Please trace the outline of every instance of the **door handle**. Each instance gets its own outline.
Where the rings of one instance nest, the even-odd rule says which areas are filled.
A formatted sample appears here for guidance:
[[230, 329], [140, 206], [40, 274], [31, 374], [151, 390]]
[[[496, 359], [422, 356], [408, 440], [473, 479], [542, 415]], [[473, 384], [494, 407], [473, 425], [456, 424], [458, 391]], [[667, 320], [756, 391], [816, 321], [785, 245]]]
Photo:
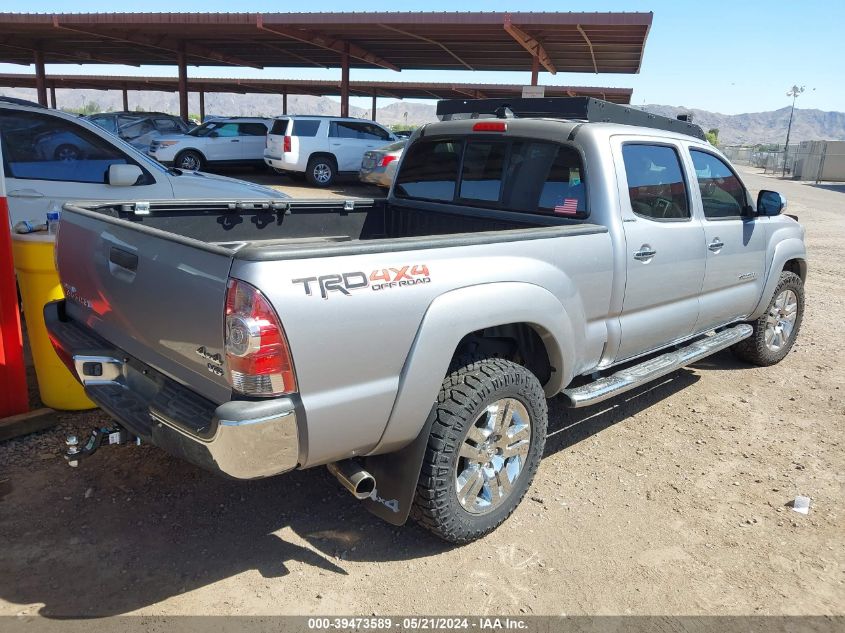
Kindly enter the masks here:
[[725, 244], [718, 238], [714, 238], [708, 246], [708, 248], [710, 251], [715, 253], [719, 251], [723, 248]]
[[639, 261], [648, 261], [652, 259], [656, 254], [656, 250], [655, 250], [647, 245], [643, 245], [638, 251], [634, 253], [633, 258]]
[[229, 142], [235, 143], [240, 142], [239, 139], [233, 139]]
[[7, 196], [18, 198], [34, 199], [43, 198], [44, 194], [32, 189], [23, 189], [21, 190], [16, 190], [8, 192]]
[[331, 145], [336, 147], [341, 145], [341, 143], [332, 143]]

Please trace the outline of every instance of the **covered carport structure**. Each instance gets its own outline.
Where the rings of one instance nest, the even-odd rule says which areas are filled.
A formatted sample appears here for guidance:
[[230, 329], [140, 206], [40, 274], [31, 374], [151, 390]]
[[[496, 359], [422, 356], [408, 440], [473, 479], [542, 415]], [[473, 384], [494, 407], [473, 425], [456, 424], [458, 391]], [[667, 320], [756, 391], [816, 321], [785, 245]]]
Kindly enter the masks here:
[[[398, 99], [449, 99], [515, 97], [521, 96], [523, 85], [441, 82], [350, 81], [348, 91], [350, 96], [373, 98], [371, 112], [375, 119], [377, 97], [383, 97]], [[191, 78], [190, 91], [199, 93], [200, 115], [205, 116], [204, 97], [205, 93], [222, 93], [279, 95], [283, 97], [283, 114], [287, 114], [287, 95], [338, 96], [342, 91], [341, 81], [269, 79]], [[177, 92], [180, 84], [176, 78], [163, 77], [84, 75], [47, 75], [46, 86], [50, 94], [50, 107], [57, 108], [56, 89], [122, 90], [123, 95], [123, 110], [129, 110], [128, 91], [150, 91]], [[584, 86], [546, 86], [544, 90], [547, 97], [584, 96], [594, 97], [621, 104], [630, 104], [633, 89]], [[0, 74], [0, 87], [36, 89], [37, 81], [33, 75], [18, 73]]]
[[349, 115], [350, 69], [520, 71], [531, 72], [531, 85], [537, 85], [539, 72], [637, 73], [640, 69], [646, 40], [652, 21], [652, 13], [555, 13], [404, 12], [400, 13], [170, 13], [34, 14], [0, 13], [0, 62], [34, 65], [38, 101], [47, 106], [48, 79], [45, 64], [72, 64], [176, 65], [181, 117], [188, 117], [189, 66], [227, 66], [261, 68], [340, 68], [341, 114]]

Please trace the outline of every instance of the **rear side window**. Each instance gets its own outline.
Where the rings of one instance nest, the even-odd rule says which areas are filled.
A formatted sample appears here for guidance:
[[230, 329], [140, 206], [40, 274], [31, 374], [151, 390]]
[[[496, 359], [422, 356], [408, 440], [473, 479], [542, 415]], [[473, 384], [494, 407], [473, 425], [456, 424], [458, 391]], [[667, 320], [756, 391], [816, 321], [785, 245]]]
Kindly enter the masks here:
[[[581, 156], [574, 148], [549, 142], [521, 140], [470, 140], [465, 145], [458, 141], [424, 141], [416, 143], [411, 147], [396, 181], [395, 196], [444, 201], [458, 200], [461, 204], [528, 213], [535, 213], [580, 219], [587, 217], [586, 197]], [[431, 183], [420, 175], [435, 173], [438, 184], [437, 196], [432, 195]], [[444, 150], [447, 146], [454, 158], [444, 160]], [[457, 189], [457, 197], [448, 196]], [[460, 178], [456, 173], [460, 164]]]
[[452, 201], [455, 197], [458, 169], [463, 146], [462, 142], [451, 140], [417, 143], [413, 145], [405, 158], [396, 182], [396, 195], [401, 197], [440, 201]]
[[285, 135], [288, 127], [289, 119], [276, 119], [273, 123], [270, 133], [274, 135]]
[[241, 136], [266, 136], [267, 132], [267, 127], [262, 123], [241, 123], [239, 126], [239, 131]]
[[653, 220], [687, 220], [690, 216], [687, 189], [677, 153], [672, 147], [659, 145], [637, 144], [625, 144], [622, 149], [631, 206], [635, 214]]
[[294, 120], [292, 135], [299, 137], [315, 137], [319, 129], [321, 121], [319, 120], [312, 120], [307, 119], [303, 120]]

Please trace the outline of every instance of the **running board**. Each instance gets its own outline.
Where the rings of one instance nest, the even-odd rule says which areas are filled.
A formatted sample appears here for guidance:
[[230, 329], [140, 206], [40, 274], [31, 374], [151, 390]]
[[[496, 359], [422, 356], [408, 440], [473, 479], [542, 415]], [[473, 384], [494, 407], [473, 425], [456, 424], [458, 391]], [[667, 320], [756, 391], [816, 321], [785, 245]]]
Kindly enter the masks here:
[[661, 377], [685, 366], [693, 363], [751, 336], [753, 330], [751, 325], [740, 324], [706, 336], [685, 346], [622, 370], [579, 387], [562, 391], [572, 407], [582, 407], [598, 403]]

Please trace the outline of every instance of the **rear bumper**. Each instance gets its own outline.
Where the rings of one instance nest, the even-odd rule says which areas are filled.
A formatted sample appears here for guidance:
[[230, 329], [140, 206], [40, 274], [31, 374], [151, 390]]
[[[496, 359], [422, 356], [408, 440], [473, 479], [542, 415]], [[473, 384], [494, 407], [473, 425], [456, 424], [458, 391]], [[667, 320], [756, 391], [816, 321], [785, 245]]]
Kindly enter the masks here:
[[297, 402], [289, 397], [255, 401], [236, 400], [217, 405], [107, 342], [86, 326], [67, 317], [64, 300], [47, 303], [43, 311], [52, 344], [60, 358], [85, 388], [87, 396], [134, 434], [176, 456], [207, 469], [240, 479], [254, 479], [282, 473], [294, 469], [299, 462], [299, 436], [297, 424]]
[[373, 184], [383, 187], [389, 188], [392, 183], [392, 174], [388, 174], [386, 170], [382, 168], [381, 170], [377, 169], [366, 171], [362, 169], [359, 173], [359, 180], [366, 183]]

